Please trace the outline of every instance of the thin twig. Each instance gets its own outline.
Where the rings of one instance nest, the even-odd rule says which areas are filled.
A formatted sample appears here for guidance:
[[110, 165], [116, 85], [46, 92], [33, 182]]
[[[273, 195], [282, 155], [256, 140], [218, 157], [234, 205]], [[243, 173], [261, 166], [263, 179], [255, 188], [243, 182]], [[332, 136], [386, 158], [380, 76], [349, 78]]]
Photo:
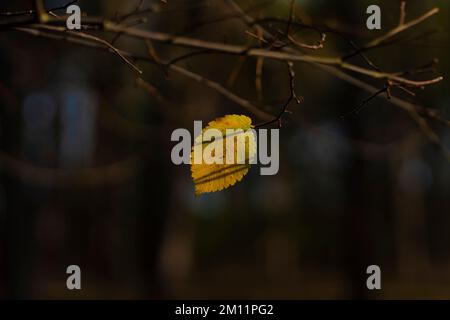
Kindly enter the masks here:
[[399, 26], [400, 26], [404, 25], [406, 17], [406, 1], [404, 0], [402, 0], [400, 4], [400, 11]]
[[371, 41], [367, 45], [363, 47], [363, 50], [374, 48], [379, 45], [385, 42], [389, 39], [423, 22], [439, 12], [439, 8], [434, 8], [417, 18], [406, 23], [405, 22], [401, 24], [384, 35]]
[[278, 127], [282, 127], [282, 123], [281, 121], [284, 114], [289, 112], [287, 109], [293, 100], [297, 100], [296, 101], [298, 105], [301, 101], [302, 100], [297, 97], [295, 90], [295, 76], [294, 65], [292, 62], [288, 61], [287, 63], [289, 79], [289, 89], [290, 93], [288, 98], [284, 104], [283, 105], [280, 112], [279, 113], [276, 117], [270, 120], [260, 124], [256, 125], [255, 128], [258, 128], [270, 125], [274, 123], [278, 123]]
[[[35, 27], [39, 29], [44, 29], [55, 32], [60, 32], [72, 35], [72, 36], [84, 39], [92, 40], [99, 43], [104, 45], [110, 49], [115, 53], [128, 65], [140, 75], [143, 73], [137, 66], [126, 57], [121, 54], [121, 51], [107, 41], [98, 37], [82, 32], [76, 31], [69, 31], [62, 27], [58, 27], [46, 25], [38, 24], [40, 25], [33, 25], [30, 27]], [[26, 28], [16, 28], [16, 30], [23, 30]], [[26, 29], [29, 31], [31, 29]]]

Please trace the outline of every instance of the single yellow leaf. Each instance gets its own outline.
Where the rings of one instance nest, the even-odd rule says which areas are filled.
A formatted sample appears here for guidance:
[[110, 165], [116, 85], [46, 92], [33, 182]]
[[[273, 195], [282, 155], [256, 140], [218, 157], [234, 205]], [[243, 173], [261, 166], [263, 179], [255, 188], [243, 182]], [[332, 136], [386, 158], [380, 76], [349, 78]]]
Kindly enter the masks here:
[[[196, 137], [191, 154], [191, 170], [192, 176], [195, 186], [195, 194], [198, 195], [205, 193], [220, 191], [234, 185], [236, 182], [241, 181], [244, 176], [248, 173], [250, 166], [250, 160], [256, 155], [256, 141], [254, 132], [248, 129], [252, 129], [251, 119], [243, 115], [227, 115], [210, 122], [202, 131], [202, 134]], [[238, 154], [238, 139], [245, 142], [245, 164]], [[209, 129], [215, 129], [219, 131], [222, 136], [218, 139], [212, 139], [203, 134]], [[202, 158], [202, 162], [196, 164], [194, 160], [197, 152]], [[227, 129], [240, 130], [233, 134], [227, 134]], [[222, 163], [211, 163], [216, 158], [222, 159]], [[203, 152], [207, 150], [213, 150], [211, 153]], [[232, 139], [229, 144], [225, 141]], [[222, 151], [217, 155], [216, 150]], [[195, 148], [201, 145], [201, 149]]]

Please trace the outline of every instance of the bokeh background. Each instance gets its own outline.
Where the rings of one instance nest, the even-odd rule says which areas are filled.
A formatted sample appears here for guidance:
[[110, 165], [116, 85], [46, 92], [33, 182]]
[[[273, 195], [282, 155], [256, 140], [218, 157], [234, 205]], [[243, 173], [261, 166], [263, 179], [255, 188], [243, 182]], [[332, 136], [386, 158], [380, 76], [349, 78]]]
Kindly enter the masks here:
[[[382, 99], [374, 99], [359, 113], [342, 118], [362, 102], [369, 94], [311, 66], [296, 63], [296, 91], [305, 101], [290, 108], [293, 113], [284, 117], [280, 148], [280, 172], [274, 176], [260, 176], [257, 167], [237, 186], [219, 193], [195, 197], [189, 167], [172, 165], [170, 158], [172, 129], [183, 127], [193, 130], [193, 120], [208, 121], [230, 113], [251, 114], [204, 86], [150, 64], [138, 63], [144, 72], [143, 79], [157, 88], [160, 95], [151, 95], [136, 83], [136, 74], [113, 54], [59, 41], [3, 30], [0, 34], [0, 298], [102, 298], [111, 299], [214, 298], [450, 298], [450, 165], [440, 150], [429, 142], [406, 113]], [[149, 14], [142, 28], [222, 42], [245, 44], [253, 40], [245, 34], [246, 26], [237, 18], [222, 19], [232, 12], [221, 0], [167, 0], [168, 4], [147, 0], [143, 6], [159, 8], [161, 12]], [[199, 55], [178, 64], [221, 83], [274, 115], [289, 94], [287, 71], [281, 62], [265, 61], [262, 76], [262, 91], [255, 90], [255, 60], [221, 55]], [[449, 2], [443, 1], [407, 1], [409, 19], [437, 6], [441, 8], [440, 14], [409, 32], [437, 31], [368, 53], [373, 62], [387, 70], [402, 70], [439, 58], [439, 74], [449, 77]], [[308, 22], [338, 28], [358, 44], [381, 33], [365, 30], [366, 7], [371, 4], [381, 5], [383, 31], [398, 24], [398, 1], [337, 1], [297, 0], [297, 15]], [[448, 79], [411, 97], [399, 91], [399, 96], [437, 110], [450, 117]], [[140, 1], [83, 1], [78, 2], [85, 13], [113, 18], [131, 11]], [[237, 1], [254, 16], [287, 18], [289, 1], [246, 1]], [[382, 269], [382, 291], [367, 291], [365, 268], [374, 263]], [[82, 291], [66, 290], [66, 267], [75, 263], [82, 269]], [[334, 55], [352, 50], [340, 37], [330, 35], [323, 54]], [[190, 51], [165, 44], [154, 44], [159, 55], [168, 60]], [[118, 48], [146, 52], [144, 43], [121, 36], [115, 42]], [[31, 1], [1, 1], [0, 12], [30, 9]], [[450, 147], [450, 129], [435, 125], [444, 145]], [[234, 82], [229, 78], [238, 63], [243, 64]], [[63, 5], [65, 1], [47, 1], [47, 8]], [[383, 83], [364, 79], [380, 87]]]

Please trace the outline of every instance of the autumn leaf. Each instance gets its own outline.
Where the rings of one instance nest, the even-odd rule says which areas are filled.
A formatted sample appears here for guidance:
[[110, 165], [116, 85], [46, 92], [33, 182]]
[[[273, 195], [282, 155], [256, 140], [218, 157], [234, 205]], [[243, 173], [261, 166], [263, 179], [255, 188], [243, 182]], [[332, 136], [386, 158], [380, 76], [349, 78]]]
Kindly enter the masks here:
[[[256, 142], [254, 133], [252, 130], [252, 121], [249, 117], [242, 115], [227, 115], [210, 122], [202, 131], [202, 134], [196, 137], [191, 154], [191, 170], [192, 176], [195, 186], [195, 194], [198, 195], [205, 193], [220, 191], [234, 185], [244, 177], [248, 172], [251, 165], [249, 160], [253, 159], [256, 153]], [[238, 160], [238, 140], [245, 141], [245, 164]], [[209, 139], [204, 132], [210, 129], [215, 129], [221, 132], [221, 136], [219, 139]], [[223, 160], [223, 164], [211, 163], [213, 157], [219, 158]], [[203, 156], [201, 164], [194, 160], [196, 155]], [[230, 129], [239, 130], [232, 134], [226, 129]], [[221, 154], [215, 154], [215, 150], [220, 150]], [[213, 151], [209, 153], [203, 151], [208, 149]], [[229, 144], [225, 141], [231, 139]], [[195, 147], [201, 145], [201, 149]], [[225, 161], [230, 159], [233, 161]]]

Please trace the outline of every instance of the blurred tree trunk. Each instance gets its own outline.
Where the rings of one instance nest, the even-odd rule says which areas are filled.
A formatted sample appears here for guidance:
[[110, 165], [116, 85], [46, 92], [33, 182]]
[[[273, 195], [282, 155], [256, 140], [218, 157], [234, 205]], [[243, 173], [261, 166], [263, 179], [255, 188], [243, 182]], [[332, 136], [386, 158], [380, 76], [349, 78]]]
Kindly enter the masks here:
[[[22, 295], [26, 288], [26, 279], [28, 273], [26, 269], [29, 265], [30, 251], [28, 240], [31, 234], [29, 229], [30, 225], [28, 218], [31, 214], [28, 201], [23, 201], [24, 197], [22, 184], [8, 176], [2, 171], [0, 174], [0, 185], [3, 194], [0, 199], [1, 203], [0, 230], [0, 295], [4, 295], [8, 298], [26, 298]], [[4, 96], [0, 99], [5, 102], [0, 109], [0, 151], [7, 154], [12, 154], [16, 153], [18, 148], [21, 129], [20, 112], [18, 104], [12, 97], [7, 87], [2, 87], [3, 91], [0, 95], [6, 95], [9, 99]]]
[[[349, 291], [350, 298], [361, 299], [367, 297], [366, 276], [366, 269], [368, 265], [368, 259], [371, 255], [372, 249], [369, 243], [369, 230], [367, 224], [367, 217], [368, 219], [365, 197], [365, 169], [367, 165], [366, 160], [355, 150], [353, 150], [349, 159], [349, 168], [347, 174], [347, 194], [346, 203], [344, 207], [344, 222], [343, 226], [344, 242], [344, 268]], [[363, 124], [357, 119], [352, 119], [349, 123], [348, 128], [350, 137], [361, 137], [364, 131]]]

